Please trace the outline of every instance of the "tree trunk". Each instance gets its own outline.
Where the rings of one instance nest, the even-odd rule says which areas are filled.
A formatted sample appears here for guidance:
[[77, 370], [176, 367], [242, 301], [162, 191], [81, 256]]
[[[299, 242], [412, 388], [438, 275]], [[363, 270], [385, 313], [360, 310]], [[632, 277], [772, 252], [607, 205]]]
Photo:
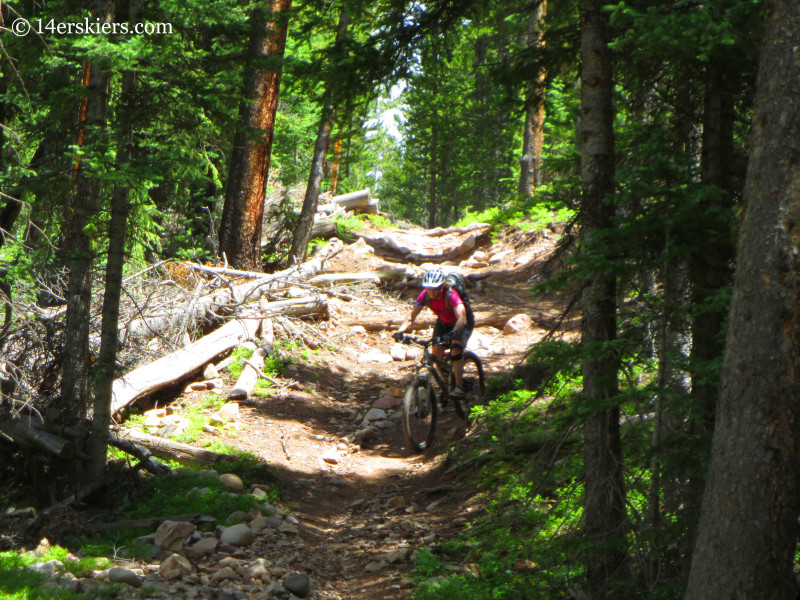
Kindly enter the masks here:
[[[716, 227], [712, 221], [708, 229], [709, 233], [700, 253], [690, 263], [690, 276], [693, 286], [693, 300], [696, 310], [692, 325], [692, 362], [698, 372], [693, 375], [692, 390], [699, 414], [697, 433], [710, 435], [713, 429], [714, 411], [719, 389], [717, 381], [708, 377], [708, 365], [723, 355], [723, 339], [721, 334], [728, 311], [716, 298], [720, 290], [730, 285], [732, 278], [732, 262], [735, 250], [730, 229], [723, 225]], [[701, 162], [703, 183], [717, 188], [717, 194], [704, 202], [703, 209], [710, 219], [732, 207], [732, 186], [730, 174], [731, 154], [734, 143], [734, 115], [730, 91], [726, 88], [722, 65], [712, 63], [707, 74], [703, 126]], [[729, 216], [724, 216], [725, 222], [729, 222]]]
[[[542, 184], [542, 154], [544, 130], [544, 105], [546, 73], [543, 67], [538, 67], [533, 80], [529, 85], [526, 94], [526, 115], [523, 136], [522, 158], [520, 162], [520, 176], [518, 188], [519, 193], [526, 196], [532, 196], [535, 188]], [[538, 0], [534, 7], [534, 12], [529, 21], [529, 29], [527, 37], [527, 45], [534, 47], [543, 47], [542, 34], [543, 21], [546, 14], [546, 0]]]
[[[311, 232], [321, 189], [321, 185], [325, 170], [326, 158], [329, 146], [331, 132], [336, 113], [337, 94], [329, 88], [326, 94], [327, 100], [322, 110], [321, 119], [314, 149], [307, 187], [298, 225], [294, 233], [292, 245], [289, 255], [291, 261], [296, 264], [303, 262], [306, 258], [308, 244], [311, 239]], [[345, 39], [348, 23], [347, 10], [343, 5], [340, 10], [335, 43], [339, 44]]]
[[331, 103], [323, 107], [322, 116], [315, 144], [309, 178], [299, 221], [295, 230], [291, 248], [289, 253], [290, 263], [295, 264], [301, 263], [306, 260], [308, 243], [311, 239], [311, 234], [322, 182], [324, 167], [332, 125], [335, 117], [335, 108]]
[[330, 194], [334, 195], [336, 194], [339, 178], [342, 142], [342, 131], [340, 125], [338, 134], [335, 137], [333, 153], [333, 158], [330, 167], [330, 185], [329, 190]]
[[[281, 67], [288, 27], [286, 13], [291, 5], [291, 0], [271, 0], [269, 21], [262, 8], [253, 9], [250, 19], [253, 31], [250, 43], [245, 89], [245, 101], [240, 108], [240, 117], [244, 127], [236, 133], [220, 229], [220, 256], [224, 255], [230, 264], [239, 269], [261, 270], [260, 248], [262, 223], [281, 73]], [[272, 69], [259, 68], [257, 63], [271, 60]]]
[[[111, 214], [108, 227], [109, 237], [102, 314], [100, 351], [96, 364], [96, 374], [90, 457], [90, 473], [93, 480], [104, 477], [108, 447], [108, 433], [111, 417], [112, 388], [115, 377], [118, 343], [118, 329], [123, 270], [125, 262], [126, 231], [130, 205], [130, 194], [127, 186], [116, 184], [112, 196]], [[130, 165], [132, 154], [135, 96], [137, 83], [135, 71], [125, 71], [122, 76], [122, 84], [119, 102], [122, 139], [116, 162], [124, 168]], [[144, 0], [130, 0], [128, 23], [139, 24]]]
[[[591, 408], [584, 425], [584, 476], [585, 480], [584, 529], [587, 543], [586, 572], [590, 596], [595, 599], [606, 598], [610, 587], [624, 576], [627, 560], [625, 541], [626, 511], [619, 426], [618, 381], [619, 358], [610, 345], [616, 338], [616, 277], [605, 270], [597, 270], [584, 287], [582, 302], [583, 390], [585, 400]], [[611, 54], [608, 45], [608, 24], [601, 0], [580, 0], [582, 74], [581, 79], [582, 137], [581, 163], [582, 173], [581, 235], [585, 250], [596, 253], [605, 231], [611, 227], [614, 211], [611, 197], [614, 192], [614, 146], [612, 92], [613, 88]]]
[[800, 66], [795, 55], [800, 43], [800, 5], [794, 0], [768, 0], [756, 90], [752, 137], [744, 196], [746, 208], [742, 223], [711, 458], [686, 596], [686, 600], [720, 599], [793, 600], [798, 592], [793, 573], [800, 494], [800, 449], [798, 443], [800, 424], [797, 400], [800, 395], [800, 315], [796, 306], [800, 288], [800, 234], [796, 230], [800, 221], [800, 166], [792, 151], [800, 137], [796, 89], [800, 89]]
[[[76, 157], [73, 174], [74, 182], [74, 193], [71, 220], [68, 226], [68, 256], [69, 276], [65, 330], [61, 415], [66, 424], [81, 423], [87, 414], [89, 387], [89, 341], [92, 270], [94, 255], [88, 229], [91, 219], [96, 217], [100, 204], [100, 182], [89, 166], [90, 161]], [[99, 62], [87, 61], [84, 67], [84, 84], [87, 92], [80, 109], [77, 146], [85, 149], [89, 156], [101, 156], [104, 144], [97, 132], [105, 127], [109, 80], [109, 75]], [[113, 0], [94, 0], [93, 15], [103, 23], [112, 23], [114, 9]]]
[[[439, 204], [438, 191], [438, 180], [439, 174], [438, 163], [439, 139], [439, 130], [438, 126], [439, 114], [435, 106], [432, 111], [431, 120], [431, 135], [429, 183], [428, 216], [428, 229], [435, 228], [437, 221], [437, 209]], [[436, 99], [438, 92], [438, 81], [434, 78], [432, 82], [432, 98]]]

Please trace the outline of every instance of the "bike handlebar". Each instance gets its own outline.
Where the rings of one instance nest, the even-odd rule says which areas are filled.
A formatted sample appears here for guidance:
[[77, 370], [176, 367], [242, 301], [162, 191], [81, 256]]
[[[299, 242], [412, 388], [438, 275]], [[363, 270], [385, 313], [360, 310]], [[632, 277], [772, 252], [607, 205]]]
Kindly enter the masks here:
[[436, 337], [429, 339], [419, 338], [419, 337], [403, 334], [402, 338], [400, 342], [405, 344], [409, 344], [414, 343], [426, 347], [430, 345], [440, 345], [448, 347], [451, 345], [451, 341], [445, 341], [440, 337]]

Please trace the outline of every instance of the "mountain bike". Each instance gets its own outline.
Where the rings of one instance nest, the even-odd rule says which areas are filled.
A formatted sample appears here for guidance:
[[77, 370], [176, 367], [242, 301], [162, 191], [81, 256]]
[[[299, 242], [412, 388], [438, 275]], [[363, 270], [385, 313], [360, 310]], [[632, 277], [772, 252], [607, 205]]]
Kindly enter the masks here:
[[464, 363], [462, 384], [463, 396], [453, 396], [450, 391], [456, 387], [452, 364], [447, 354], [442, 360], [432, 354], [431, 345], [443, 345], [449, 348], [450, 344], [438, 339], [425, 340], [412, 336], [404, 335], [401, 341], [406, 344], [415, 343], [425, 348], [420, 360], [415, 366], [417, 374], [406, 390], [402, 404], [403, 416], [403, 431], [407, 443], [414, 452], [422, 452], [432, 444], [435, 435], [438, 414], [452, 399], [457, 413], [470, 427], [470, 410], [483, 399], [485, 391], [484, 370], [479, 357], [470, 351], [463, 351]]

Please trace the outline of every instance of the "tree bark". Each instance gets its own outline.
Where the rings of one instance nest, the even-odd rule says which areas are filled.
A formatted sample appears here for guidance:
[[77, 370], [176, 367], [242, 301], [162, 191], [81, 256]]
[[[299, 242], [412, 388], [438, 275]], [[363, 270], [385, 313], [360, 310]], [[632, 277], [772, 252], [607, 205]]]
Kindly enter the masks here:
[[[245, 101], [240, 108], [240, 117], [244, 127], [235, 136], [220, 230], [220, 256], [224, 255], [230, 264], [239, 269], [261, 270], [260, 248], [262, 223], [281, 73], [281, 67], [288, 27], [286, 13], [291, 6], [291, 0], [271, 0], [269, 17], [259, 8], [253, 9], [250, 20], [253, 30], [250, 43], [245, 89]], [[265, 60], [272, 64], [268, 70], [262, 66]]]
[[[112, 385], [115, 377], [118, 343], [118, 330], [128, 217], [130, 206], [130, 196], [128, 187], [116, 183], [112, 196], [111, 214], [108, 229], [109, 235], [105, 286], [103, 299], [100, 350], [96, 363], [96, 374], [89, 471], [93, 480], [104, 476], [108, 449], [108, 432], [111, 419]], [[137, 82], [136, 72], [126, 70], [122, 76], [122, 84], [119, 101], [122, 132], [121, 146], [117, 156], [117, 164], [126, 167], [130, 165], [132, 154], [135, 97]], [[128, 22], [132, 24], [139, 23], [144, 0], [130, 0]]]
[[[68, 256], [69, 276], [64, 344], [65, 348], [61, 389], [62, 398], [61, 413], [65, 423], [70, 424], [81, 422], [87, 414], [89, 389], [89, 340], [92, 273], [94, 254], [88, 229], [91, 219], [96, 216], [100, 205], [100, 181], [80, 157], [76, 157], [73, 171], [74, 189], [72, 213], [67, 237], [69, 241]], [[84, 67], [84, 84], [87, 92], [80, 109], [77, 146], [86, 149], [92, 157], [102, 155], [103, 139], [96, 133], [105, 127], [108, 98], [109, 75], [98, 61], [87, 61]], [[94, 0], [92, 14], [103, 23], [112, 23], [114, 7], [113, 0]]]
[[[338, 99], [333, 89], [329, 88], [326, 93], [326, 101], [322, 109], [321, 119], [314, 148], [312, 160], [306, 191], [299, 221], [294, 233], [293, 240], [289, 255], [290, 259], [294, 264], [301, 263], [306, 259], [308, 244], [311, 239], [311, 235], [314, 217], [319, 198], [333, 123], [336, 115], [336, 103]], [[346, 8], [341, 6], [335, 43], [339, 44], [343, 41], [346, 34], [348, 23]]]
[[[535, 188], [542, 184], [542, 155], [544, 132], [544, 108], [546, 71], [540, 66], [537, 70], [526, 92], [526, 115], [523, 134], [522, 158], [520, 162], [520, 176], [518, 188], [519, 193], [526, 196], [532, 196]], [[527, 44], [531, 47], [543, 47], [542, 30], [547, 5], [545, 0], [535, 0], [534, 11], [529, 21], [529, 30], [527, 36]]]
[[300, 263], [305, 260], [313, 226], [316, 209], [319, 198], [325, 163], [325, 157], [327, 153], [333, 121], [335, 117], [335, 108], [333, 104], [328, 104], [324, 106], [315, 144], [308, 182], [299, 220], [294, 233], [292, 244], [289, 254], [290, 262], [294, 264]]
[[[724, 328], [727, 309], [716, 298], [722, 289], [730, 285], [732, 280], [732, 266], [735, 250], [730, 228], [723, 224], [714, 227], [716, 215], [732, 212], [733, 200], [733, 188], [730, 170], [732, 149], [734, 145], [734, 113], [730, 91], [727, 87], [724, 73], [725, 65], [713, 63], [708, 66], [704, 107], [701, 163], [703, 184], [716, 187], [718, 192], [704, 201], [702, 207], [711, 221], [705, 243], [690, 263], [690, 278], [693, 286], [692, 301], [696, 308], [692, 323], [692, 342], [691, 361], [693, 365], [692, 392], [697, 408], [695, 423], [695, 434], [710, 436], [713, 430], [715, 405], [719, 394], [718, 381], [708, 376], [708, 365], [722, 357], [724, 341], [720, 333]], [[702, 482], [695, 499], [699, 501], [702, 490]]]
[[[619, 425], [618, 386], [619, 358], [610, 345], [616, 338], [616, 277], [605, 268], [592, 273], [585, 286], [582, 299], [583, 393], [590, 410], [584, 425], [584, 531], [587, 543], [586, 574], [590, 596], [595, 599], [607, 598], [610, 586], [624, 577], [627, 561], [625, 542], [626, 510]], [[612, 94], [613, 86], [608, 24], [601, 0], [580, 0], [582, 72], [581, 76], [582, 141], [581, 158], [582, 179], [581, 232], [585, 251], [596, 253], [603, 251], [598, 248], [613, 223], [614, 210], [612, 200], [615, 170]]]
[[709, 472], [685, 599], [793, 600], [798, 592], [793, 574], [800, 492], [800, 412], [796, 406], [800, 391], [800, 313], [796, 308], [800, 289], [800, 205], [800, 165], [793, 150], [800, 136], [797, 91], [800, 87], [800, 66], [795, 55], [800, 44], [800, 5], [793, 0], [767, 0], [757, 84], [751, 146], [744, 195], [746, 206], [739, 241], [738, 256]]

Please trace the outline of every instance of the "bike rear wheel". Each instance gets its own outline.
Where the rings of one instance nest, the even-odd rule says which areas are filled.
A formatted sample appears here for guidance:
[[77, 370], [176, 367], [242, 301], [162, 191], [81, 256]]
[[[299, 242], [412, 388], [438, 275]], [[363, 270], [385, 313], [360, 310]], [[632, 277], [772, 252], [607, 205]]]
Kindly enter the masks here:
[[[464, 397], [455, 397], [455, 408], [458, 415], [467, 422], [468, 426], [471, 425], [470, 414], [472, 407], [482, 403], [485, 392], [485, 383], [483, 367], [479, 357], [471, 352], [464, 352], [464, 358], [462, 384], [464, 393]], [[451, 371], [449, 380], [450, 390], [456, 387], [455, 376]]]
[[433, 441], [436, 426], [438, 409], [435, 393], [427, 379], [419, 377], [412, 382], [407, 389], [403, 401], [403, 431], [408, 446], [415, 452], [423, 452]]

